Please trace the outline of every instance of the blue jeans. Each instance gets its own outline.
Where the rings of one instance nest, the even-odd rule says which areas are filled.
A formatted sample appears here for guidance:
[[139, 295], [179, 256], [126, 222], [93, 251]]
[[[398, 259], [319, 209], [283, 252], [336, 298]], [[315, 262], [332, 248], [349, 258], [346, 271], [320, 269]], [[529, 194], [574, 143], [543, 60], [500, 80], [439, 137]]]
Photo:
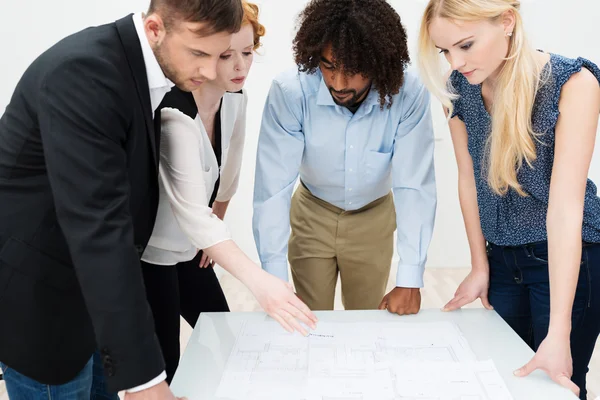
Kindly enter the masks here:
[[7, 391], [10, 400], [91, 400], [119, 400], [117, 393], [111, 394], [107, 393], [105, 389], [105, 382], [102, 367], [101, 358], [97, 352], [73, 380], [61, 385], [49, 385], [40, 383], [19, 373], [19, 372], [0, 362], [0, 367], [3, 373]]
[[[548, 333], [550, 310], [550, 295], [547, 242], [539, 242], [520, 246], [511, 247], [488, 244], [487, 250], [490, 269], [489, 301], [497, 312], [535, 352]], [[600, 244], [589, 244], [585, 243], [582, 248], [580, 271], [572, 313], [571, 349], [573, 362], [573, 371], [572, 380], [581, 390], [580, 399], [587, 400], [586, 383], [586, 375], [595, 344], [600, 332]]]

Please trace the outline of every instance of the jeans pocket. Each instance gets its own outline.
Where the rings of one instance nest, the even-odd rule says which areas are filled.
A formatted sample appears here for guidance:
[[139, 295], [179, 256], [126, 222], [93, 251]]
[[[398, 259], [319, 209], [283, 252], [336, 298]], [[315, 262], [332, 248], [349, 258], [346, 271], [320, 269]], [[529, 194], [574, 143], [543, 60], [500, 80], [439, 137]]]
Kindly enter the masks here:
[[547, 246], [537, 245], [528, 245], [526, 248], [531, 258], [539, 262], [544, 264], [548, 264], [548, 251]]

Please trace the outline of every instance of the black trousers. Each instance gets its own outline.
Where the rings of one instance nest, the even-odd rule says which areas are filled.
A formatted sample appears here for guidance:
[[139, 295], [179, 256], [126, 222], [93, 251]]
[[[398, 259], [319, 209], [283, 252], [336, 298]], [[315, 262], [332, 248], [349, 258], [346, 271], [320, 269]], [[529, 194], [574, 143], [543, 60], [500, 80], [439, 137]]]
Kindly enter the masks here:
[[228, 312], [229, 308], [224, 294], [213, 268], [199, 268], [202, 251], [200, 251], [193, 260], [180, 263], [175, 266], [162, 266], [142, 262], [142, 271], [146, 289], [146, 295], [154, 317], [156, 332], [166, 364], [167, 383], [171, 383], [180, 360], [180, 315], [194, 328], [201, 312]]

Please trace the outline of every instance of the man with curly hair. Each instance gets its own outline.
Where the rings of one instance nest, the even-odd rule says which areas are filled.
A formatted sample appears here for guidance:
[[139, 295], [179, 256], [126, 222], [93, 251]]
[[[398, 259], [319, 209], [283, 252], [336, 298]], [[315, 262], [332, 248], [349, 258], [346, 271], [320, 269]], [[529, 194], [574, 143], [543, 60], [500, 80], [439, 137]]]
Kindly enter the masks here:
[[[258, 252], [264, 269], [284, 280], [288, 280], [287, 253], [297, 294], [314, 310], [333, 310], [338, 271], [341, 277], [343, 305], [347, 309], [385, 309], [398, 314], [415, 314], [420, 308], [424, 266], [435, 219], [436, 197], [433, 157], [434, 141], [428, 93], [415, 74], [405, 70], [410, 61], [405, 32], [399, 16], [385, 0], [312, 0], [300, 15], [299, 28], [293, 43], [297, 68], [280, 74], [273, 81], [264, 110], [258, 148], [255, 185], [253, 226]], [[397, 227], [399, 262], [395, 288], [385, 296], [393, 252], [393, 234]], [[301, 182], [290, 201], [298, 175]]]

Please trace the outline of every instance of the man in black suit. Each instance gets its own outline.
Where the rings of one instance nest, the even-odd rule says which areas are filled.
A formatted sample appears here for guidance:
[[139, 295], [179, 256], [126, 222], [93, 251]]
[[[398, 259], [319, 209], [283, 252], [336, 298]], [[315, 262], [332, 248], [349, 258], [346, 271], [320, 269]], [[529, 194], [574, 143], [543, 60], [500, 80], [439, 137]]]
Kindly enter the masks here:
[[157, 171], [160, 120], [155, 112], [164, 95], [175, 85], [188, 92], [207, 79], [215, 79], [218, 56], [229, 47], [231, 34], [239, 30], [242, 18], [241, 0], [152, 0], [147, 15], [135, 14], [103, 26], [89, 28], [63, 39], [35, 60], [22, 76], [0, 122], [0, 362], [11, 400], [49, 398], [89, 399], [91, 389], [94, 352], [103, 364], [108, 392], [126, 391], [129, 399], [174, 398], [164, 380], [164, 363], [154, 331], [154, 323], [146, 299], [139, 259], [152, 232], [158, 199]]

